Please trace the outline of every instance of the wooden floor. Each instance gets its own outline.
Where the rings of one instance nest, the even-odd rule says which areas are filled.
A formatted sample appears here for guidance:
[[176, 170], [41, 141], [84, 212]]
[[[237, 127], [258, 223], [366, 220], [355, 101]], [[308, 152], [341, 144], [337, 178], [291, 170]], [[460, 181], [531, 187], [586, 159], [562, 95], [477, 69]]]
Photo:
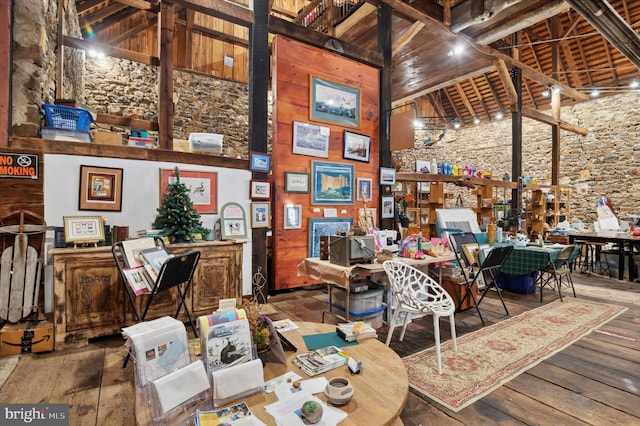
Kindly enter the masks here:
[[[607, 324], [607, 333], [593, 332], [566, 349], [529, 370], [457, 414], [411, 393], [401, 416], [404, 425], [519, 424], [560, 425], [586, 424], [595, 425], [640, 425], [640, 305], [627, 303], [628, 311]], [[125, 353], [122, 340], [118, 335], [94, 340], [86, 347], [57, 352], [22, 356], [16, 368], [0, 390], [0, 400], [4, 403], [70, 403], [71, 425], [135, 425], [133, 377], [131, 363], [123, 370], [122, 363]], [[303, 321], [319, 321], [328, 297], [322, 289], [309, 289], [282, 293], [271, 296], [270, 300], [279, 312], [280, 317]], [[413, 322], [409, 327], [404, 342], [397, 342], [397, 332], [391, 344], [392, 349], [405, 356], [433, 345], [431, 317]], [[574, 281], [584, 284], [609, 287], [640, 293], [640, 284], [574, 273]], [[504, 292], [505, 300], [512, 315], [540, 306], [539, 295]], [[481, 324], [475, 308], [456, 314], [457, 331], [460, 336], [480, 328]], [[483, 315], [491, 323], [507, 318], [494, 292], [482, 304]], [[441, 327], [443, 340], [450, 339], [445, 318]], [[386, 338], [386, 327], [379, 330], [379, 340]], [[545, 304], [555, 299], [550, 293], [545, 299]]]

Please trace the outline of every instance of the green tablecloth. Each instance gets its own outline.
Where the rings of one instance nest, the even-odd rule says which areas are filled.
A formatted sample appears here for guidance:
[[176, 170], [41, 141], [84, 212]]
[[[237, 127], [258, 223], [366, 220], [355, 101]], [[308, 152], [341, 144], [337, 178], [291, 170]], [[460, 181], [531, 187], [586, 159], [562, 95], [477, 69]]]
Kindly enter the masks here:
[[[514, 275], [523, 275], [532, 273], [540, 270], [551, 261], [555, 259], [559, 253], [565, 246], [561, 245], [552, 245], [554, 246], [543, 247], [529, 246], [519, 249], [514, 248], [504, 264], [500, 272], [505, 274]], [[575, 247], [574, 251], [569, 259], [569, 263], [573, 262], [580, 252], [579, 248]]]

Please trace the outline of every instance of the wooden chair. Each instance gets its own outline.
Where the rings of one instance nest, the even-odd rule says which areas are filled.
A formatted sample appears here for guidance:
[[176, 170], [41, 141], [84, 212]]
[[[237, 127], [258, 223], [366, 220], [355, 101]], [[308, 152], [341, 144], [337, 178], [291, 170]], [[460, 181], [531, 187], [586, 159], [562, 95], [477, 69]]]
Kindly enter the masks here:
[[570, 259], [576, 245], [569, 245], [562, 249], [555, 259], [552, 261], [540, 271], [540, 276], [538, 280], [540, 287], [540, 302], [542, 302], [543, 296], [543, 288], [547, 286], [553, 289], [557, 288], [561, 302], [562, 300], [562, 292], [563, 278], [565, 286], [569, 287], [573, 292], [574, 297], [576, 297], [575, 290], [571, 276]]
[[[457, 260], [461, 267], [464, 280], [467, 287], [467, 292], [461, 299], [458, 308], [459, 310], [468, 298], [472, 298], [477, 311], [484, 327], [485, 322], [480, 310], [479, 305], [491, 288], [495, 288], [505, 310], [506, 315], [510, 315], [496, 282], [497, 275], [514, 247], [510, 245], [492, 247], [484, 260], [470, 258], [463, 248], [469, 244], [478, 244], [474, 234], [470, 232], [461, 232], [459, 233], [451, 233], [449, 236], [452, 248]], [[479, 283], [484, 283], [484, 289], [479, 299], [476, 299], [473, 289], [475, 285], [476, 289]]]
[[448, 316], [450, 324], [454, 350], [457, 351], [455, 324], [455, 304], [447, 292], [435, 281], [423, 272], [401, 261], [393, 260], [387, 260], [382, 264], [389, 281], [393, 295], [397, 302], [386, 340], [386, 345], [389, 346], [392, 335], [401, 311], [405, 313], [402, 331], [399, 340], [403, 340], [411, 314], [433, 314], [434, 337], [437, 359], [438, 374], [442, 374], [439, 322], [440, 317]]

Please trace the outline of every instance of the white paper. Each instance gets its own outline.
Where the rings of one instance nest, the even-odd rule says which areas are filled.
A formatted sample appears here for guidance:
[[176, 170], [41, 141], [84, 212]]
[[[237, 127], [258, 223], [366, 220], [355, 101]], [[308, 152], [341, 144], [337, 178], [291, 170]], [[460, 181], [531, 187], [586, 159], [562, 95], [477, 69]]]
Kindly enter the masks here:
[[265, 382], [263, 390], [267, 393], [273, 393], [276, 387], [283, 386], [288, 386], [286, 385], [292, 386], [293, 382], [301, 379], [301, 376], [292, 371], [288, 371], [288, 372], [284, 374], [272, 379]]
[[209, 381], [202, 361], [198, 360], [187, 366], [153, 381], [153, 386], [163, 413], [167, 412], [209, 388]]
[[322, 426], [331, 426], [336, 425], [345, 418], [347, 417], [347, 413], [328, 405], [319, 399], [303, 391], [295, 394], [290, 398], [267, 405], [265, 409], [268, 413], [274, 417], [278, 425], [287, 426], [304, 426], [305, 424], [300, 416], [301, 407], [305, 401], [311, 400], [321, 405], [323, 409], [323, 415], [321, 421], [315, 425]]
[[333, 218], [337, 217], [337, 209], [335, 208], [324, 208], [323, 212], [323, 216], [326, 218]]
[[260, 358], [255, 360], [231, 367], [216, 371], [212, 373], [213, 393], [214, 405], [217, 400], [226, 400], [237, 395], [244, 395], [247, 391], [260, 390], [264, 387], [264, 370]]

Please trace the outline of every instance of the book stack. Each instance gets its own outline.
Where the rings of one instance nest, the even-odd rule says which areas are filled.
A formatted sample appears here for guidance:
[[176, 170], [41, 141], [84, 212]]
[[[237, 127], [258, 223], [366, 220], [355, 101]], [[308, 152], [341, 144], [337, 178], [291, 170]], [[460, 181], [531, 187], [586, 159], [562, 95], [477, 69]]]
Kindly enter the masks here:
[[347, 342], [350, 342], [367, 338], [377, 338], [377, 333], [375, 329], [368, 323], [360, 321], [345, 323], [336, 325], [336, 333]]
[[327, 347], [304, 353], [299, 354], [294, 358], [293, 363], [310, 376], [314, 376], [334, 369], [341, 366], [345, 365], [350, 357], [346, 353], [341, 351], [337, 346], [329, 346]]

